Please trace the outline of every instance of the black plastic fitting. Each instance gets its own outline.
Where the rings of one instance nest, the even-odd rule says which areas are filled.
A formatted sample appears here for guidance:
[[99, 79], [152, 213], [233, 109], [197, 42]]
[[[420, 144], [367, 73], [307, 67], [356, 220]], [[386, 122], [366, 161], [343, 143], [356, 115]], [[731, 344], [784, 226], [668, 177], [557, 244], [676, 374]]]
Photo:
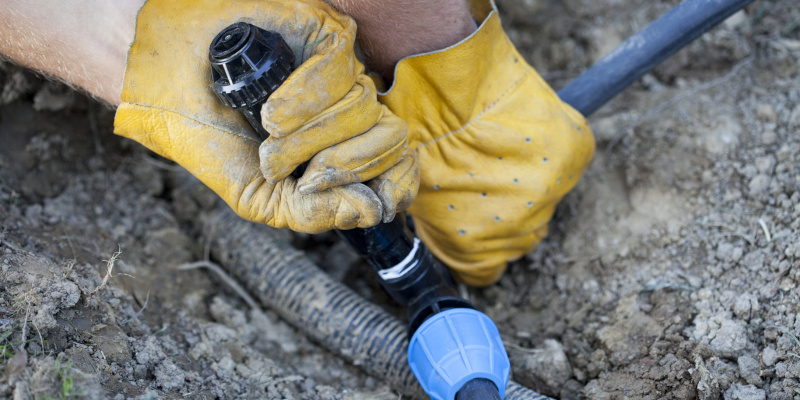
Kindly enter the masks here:
[[499, 393], [497, 388], [493, 382], [487, 379], [477, 378], [466, 383], [457, 393], [454, 400], [501, 400], [502, 398]]
[[423, 243], [406, 229], [402, 218], [396, 218], [392, 221], [368, 228], [337, 231], [357, 252], [366, 258], [376, 272], [382, 286], [391, 297], [400, 304], [408, 308], [409, 324], [409, 336], [413, 335], [417, 328], [431, 315], [452, 308], [474, 308], [469, 302], [457, 296], [452, 278], [447, 269], [431, 254]]
[[223, 104], [234, 109], [239, 109], [262, 139], [266, 139], [270, 134], [262, 127], [260, 112], [261, 104], [288, 78], [294, 67], [294, 53], [279, 34], [261, 29], [245, 22], [239, 22], [224, 29], [214, 38], [210, 46], [209, 57], [212, 68], [212, 89]]

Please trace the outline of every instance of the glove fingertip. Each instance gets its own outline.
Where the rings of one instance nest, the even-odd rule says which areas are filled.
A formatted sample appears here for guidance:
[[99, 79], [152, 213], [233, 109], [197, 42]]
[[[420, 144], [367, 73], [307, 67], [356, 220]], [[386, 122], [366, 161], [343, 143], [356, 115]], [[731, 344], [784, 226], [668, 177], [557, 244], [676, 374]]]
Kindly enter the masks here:
[[381, 201], [381, 204], [383, 208], [383, 222], [387, 223], [392, 221], [397, 212], [397, 208], [398, 204], [395, 198], [394, 194], [396, 190], [394, 182], [387, 180], [381, 180], [377, 191], [376, 192]]
[[275, 184], [281, 181], [285, 176], [281, 176], [272, 166], [266, 163], [262, 162], [261, 168], [261, 172], [264, 178], [267, 182], [271, 184]]
[[310, 184], [298, 183], [297, 190], [298, 193], [302, 195], [308, 195], [316, 193], [320, 191], [321, 191], [316, 185], [312, 184]]
[[276, 138], [285, 137], [287, 131], [291, 132], [292, 131], [285, 126], [275, 121], [276, 100], [270, 99], [262, 105], [261, 112], [261, 125], [270, 135]]

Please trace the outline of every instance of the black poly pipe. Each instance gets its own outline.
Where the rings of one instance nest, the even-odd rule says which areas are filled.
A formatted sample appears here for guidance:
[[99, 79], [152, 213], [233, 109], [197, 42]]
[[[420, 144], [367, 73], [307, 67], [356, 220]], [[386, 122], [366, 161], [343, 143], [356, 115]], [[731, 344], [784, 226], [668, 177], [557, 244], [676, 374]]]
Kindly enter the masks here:
[[462, 387], [455, 395], [455, 400], [502, 400], [499, 391], [493, 382], [487, 379], [478, 378], [469, 381], [465, 384]]
[[755, 0], [686, 0], [631, 37], [558, 92], [559, 97], [585, 116], [589, 115], [667, 58], [726, 18]]

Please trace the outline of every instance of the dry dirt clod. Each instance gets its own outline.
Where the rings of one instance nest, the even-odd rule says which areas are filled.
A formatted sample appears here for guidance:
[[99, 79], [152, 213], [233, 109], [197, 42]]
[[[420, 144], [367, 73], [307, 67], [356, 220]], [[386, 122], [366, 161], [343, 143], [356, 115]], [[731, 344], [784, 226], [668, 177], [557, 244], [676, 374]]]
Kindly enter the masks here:
[[524, 351], [513, 347], [510, 351], [510, 355], [514, 377], [516, 381], [541, 393], [552, 396], [558, 396], [563, 386], [572, 376], [572, 368], [561, 343], [555, 340], [548, 339], [543, 342], [543, 347]]
[[[794, 399], [800, 391], [800, 347], [791, 336], [800, 336], [800, 92], [800, 11], [795, 0], [756, 1], [672, 58], [589, 118], [598, 141], [595, 160], [574, 191], [562, 201], [538, 250], [511, 264], [500, 285], [470, 292], [470, 300], [496, 320], [512, 355], [515, 375], [561, 398], [614, 399]], [[171, 267], [202, 258], [203, 239], [197, 237], [197, 215], [217, 204], [217, 195], [135, 143], [112, 135], [114, 111], [7, 63], [0, 62], [0, 277], [0, 329], [16, 328], [6, 366], [20, 366], [11, 386], [0, 382], [0, 398], [31, 398], [35, 392], [55, 398], [61, 383], [55, 355], [63, 352], [73, 361], [83, 398], [140, 399], [166, 398], [397, 399], [388, 387], [319, 348], [269, 310], [250, 307], [207, 270], [184, 272]], [[608, 49], [671, 8], [677, 1], [598, 0], [498, 0], [504, 27], [522, 54], [554, 88], [560, 88]], [[304, 236], [283, 232], [285, 241], [292, 241], [344, 282], [399, 315], [403, 315], [366, 273], [369, 269], [333, 235]], [[25, 363], [15, 360], [22, 313], [30, 300]], [[120, 245], [126, 256], [111, 268], [99, 262]], [[539, 352], [517, 352], [512, 346]]]

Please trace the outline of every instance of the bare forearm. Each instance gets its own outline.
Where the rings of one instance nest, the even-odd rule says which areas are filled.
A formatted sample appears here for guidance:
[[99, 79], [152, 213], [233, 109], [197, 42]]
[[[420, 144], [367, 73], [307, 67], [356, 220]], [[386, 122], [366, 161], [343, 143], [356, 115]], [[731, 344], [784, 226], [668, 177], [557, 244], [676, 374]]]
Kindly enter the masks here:
[[[113, 105], [118, 105], [125, 68], [127, 51], [133, 39], [137, 11], [146, 0], [78, 0], [67, 2], [60, 0], [9, 0], [0, 11], [0, 53], [27, 67], [42, 71], [56, 78], [81, 88]], [[390, 80], [395, 63], [405, 56], [441, 49], [456, 43], [472, 33], [476, 27], [465, 0], [329, 0], [333, 5], [354, 18], [359, 24], [358, 38], [372, 67]]]
[[329, 0], [331, 4], [357, 21], [359, 43], [364, 51], [371, 66], [387, 78], [391, 79], [394, 66], [399, 60], [407, 56], [442, 49], [458, 42], [475, 31], [476, 25], [470, 14], [466, 0]]
[[0, 53], [25, 66], [42, 71], [70, 84], [75, 85], [112, 104], [118, 104], [125, 67], [126, 54], [133, 37], [136, 13], [144, 0], [122, 0], [118, 1], [96, 0], [66, 1], [60, 0], [8, 0], [0, 14]]

